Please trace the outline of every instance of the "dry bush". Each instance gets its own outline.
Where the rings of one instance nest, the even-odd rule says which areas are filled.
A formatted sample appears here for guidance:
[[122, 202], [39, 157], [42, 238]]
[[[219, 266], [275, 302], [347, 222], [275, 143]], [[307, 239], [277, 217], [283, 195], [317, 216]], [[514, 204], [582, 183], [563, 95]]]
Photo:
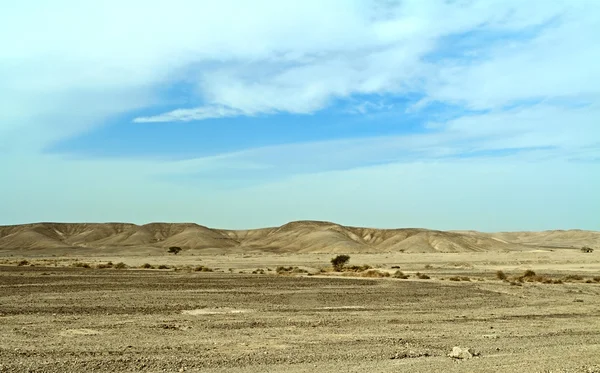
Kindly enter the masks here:
[[503, 271], [499, 270], [497, 271], [496, 272], [496, 278], [503, 281], [507, 280], [508, 277]]
[[519, 282], [514, 281], [510, 281], [510, 285], [513, 286], [521, 286], [523, 285]]
[[331, 263], [334, 269], [339, 272], [343, 270], [344, 266], [347, 264], [350, 259], [350, 256], [346, 255], [337, 255], [337, 256], [331, 259]]
[[536, 275], [536, 273], [532, 270], [526, 270], [523, 275], [523, 277], [535, 277]]
[[421, 272], [417, 272], [416, 275], [417, 278], [422, 279], [430, 279], [430, 277], [428, 275], [420, 273]]
[[424, 269], [433, 269], [434, 267], [432, 265], [428, 264], [424, 266]]
[[403, 279], [408, 279], [409, 277], [409, 275], [404, 274], [402, 271], [398, 270], [393, 275], [394, 278]]
[[154, 269], [154, 268], [151, 264], [147, 263], [144, 263], [144, 264], [140, 266], [140, 268], [147, 269]]
[[593, 279], [593, 281], [598, 282], [600, 282], [600, 276], [595, 276], [591, 279]]
[[461, 281], [465, 281], [469, 282], [472, 280], [467, 276], [461, 276], [460, 279]]
[[106, 264], [101, 263], [97, 265], [96, 266], [97, 269], [104, 269], [113, 268], [113, 263], [111, 262], [104, 263]]
[[71, 265], [72, 267], [83, 268], [87, 269], [91, 268], [90, 264], [89, 263], [81, 262], [76, 262]]
[[114, 266], [115, 269], [125, 269], [129, 267], [125, 264], [126, 263], [121, 262], [120, 262], [115, 265]]
[[252, 270], [252, 274], [265, 274], [265, 271], [262, 269], [257, 269], [253, 271]]
[[213, 272], [213, 269], [210, 268], [206, 266], [200, 265], [196, 267], [195, 266], [194, 271], [199, 272]]
[[563, 281], [567, 282], [570, 281], [579, 281], [583, 280], [583, 277], [580, 275], [575, 274], [571, 274], [566, 276], [563, 278]]
[[170, 267], [166, 265], [162, 264], [158, 266], [158, 269], [169, 269]]
[[22, 260], [18, 262], [17, 265], [18, 266], [25, 266], [31, 264], [26, 260]]
[[461, 277], [457, 276], [453, 276], [448, 278], [450, 279], [448, 280], [453, 281], [461, 281]]
[[362, 272], [373, 268], [372, 266], [368, 265], [363, 265], [361, 266], [355, 265], [347, 267], [343, 267], [343, 271], [352, 272]]
[[361, 272], [361, 277], [378, 278], [390, 277], [390, 275], [388, 272], [376, 270], [377, 269], [370, 269], [366, 271], [362, 273]]

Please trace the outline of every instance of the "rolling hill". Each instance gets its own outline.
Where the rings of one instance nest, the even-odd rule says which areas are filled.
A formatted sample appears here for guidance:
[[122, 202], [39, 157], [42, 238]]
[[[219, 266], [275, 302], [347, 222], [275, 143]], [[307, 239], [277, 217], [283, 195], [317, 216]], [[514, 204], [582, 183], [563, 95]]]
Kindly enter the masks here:
[[308, 253], [325, 252], [329, 253], [428, 252], [522, 251], [535, 249], [578, 248], [583, 246], [600, 247], [600, 232], [575, 230], [563, 231], [483, 233], [474, 231], [443, 231], [413, 228], [397, 229], [382, 229], [350, 227], [328, 222], [314, 221], [296, 221], [278, 227], [248, 230], [228, 230], [214, 229], [191, 223], [153, 223], [142, 225], [123, 223], [42, 223], [8, 226], [0, 226], [0, 250], [32, 250], [41, 251], [55, 249], [65, 250], [84, 249], [91, 251], [102, 251], [139, 250], [143, 252], [177, 246], [187, 250], [209, 250], [213, 252], [250, 251], [261, 251], [277, 253]]

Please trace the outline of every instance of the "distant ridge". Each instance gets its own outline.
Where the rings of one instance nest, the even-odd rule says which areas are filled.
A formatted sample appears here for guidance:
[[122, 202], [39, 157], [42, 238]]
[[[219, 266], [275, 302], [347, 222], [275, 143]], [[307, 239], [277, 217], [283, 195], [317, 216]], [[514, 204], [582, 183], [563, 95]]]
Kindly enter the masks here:
[[33, 250], [37, 251], [56, 250], [64, 251], [85, 249], [90, 252], [106, 251], [115, 252], [151, 252], [177, 245], [185, 250], [199, 250], [217, 253], [260, 251], [279, 253], [323, 253], [437, 252], [519, 251], [541, 249], [579, 248], [583, 246], [600, 247], [600, 232], [577, 230], [561, 230], [537, 232], [513, 232], [485, 233], [473, 231], [441, 231], [417, 228], [385, 229], [350, 227], [324, 221], [294, 221], [278, 227], [246, 230], [229, 230], [215, 229], [192, 223], [153, 223], [142, 225], [123, 223], [41, 223], [7, 226], [0, 226], [0, 250]]

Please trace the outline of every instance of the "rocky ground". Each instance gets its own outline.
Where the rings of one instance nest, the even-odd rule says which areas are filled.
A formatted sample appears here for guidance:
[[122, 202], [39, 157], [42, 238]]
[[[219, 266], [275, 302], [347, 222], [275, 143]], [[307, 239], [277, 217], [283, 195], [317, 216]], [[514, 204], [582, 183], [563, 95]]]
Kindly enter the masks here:
[[0, 270], [0, 372], [181, 372], [339, 372], [394, 372], [468, 372], [600, 372], [600, 284], [580, 282], [558, 284], [524, 283], [519, 286], [471, 273], [473, 280], [453, 282], [432, 276], [431, 280], [383, 278], [377, 279], [325, 276], [258, 274], [127, 269], [95, 269], [5, 265]]

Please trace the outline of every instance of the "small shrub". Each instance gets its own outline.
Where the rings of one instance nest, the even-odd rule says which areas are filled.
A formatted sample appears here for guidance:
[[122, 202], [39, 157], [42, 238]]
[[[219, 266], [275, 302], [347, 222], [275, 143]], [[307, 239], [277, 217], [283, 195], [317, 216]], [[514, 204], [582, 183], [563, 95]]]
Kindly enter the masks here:
[[512, 281], [510, 283], [511, 286], [522, 286], [522, 284], [520, 282]]
[[428, 275], [417, 272], [416, 274], [417, 278], [427, 280], [425, 279], [430, 279], [430, 275], [429, 277]]
[[589, 279], [584, 282], [586, 283], [591, 283], [595, 282], [591, 279]]
[[113, 266], [112, 262], [109, 262], [104, 264], [102, 263], [99, 264], [95, 267], [98, 269], [103, 269], [112, 268]]
[[434, 267], [432, 265], [428, 264], [424, 266], [424, 269], [433, 269]]
[[553, 279], [553, 284], [563, 284], [563, 281], [560, 279], [555, 279], [554, 281]]
[[582, 251], [580, 252], [587, 253], [592, 253], [594, 251], [591, 247], [585, 246], [580, 249]]
[[393, 269], [400, 269], [400, 266], [395, 265], [390, 267]]
[[460, 279], [461, 281], [465, 281], [469, 282], [472, 280], [467, 276], [461, 276]]
[[162, 264], [163, 265], [159, 265], [158, 268], [159, 269], [169, 269], [169, 266]]
[[394, 278], [403, 279], [407, 279], [410, 277], [402, 272], [403, 271], [397, 270], [393, 275]]
[[83, 262], [76, 262], [72, 264], [72, 267], [83, 268], [87, 269], [91, 268], [90, 264]]
[[496, 272], [496, 278], [503, 281], [507, 280], [508, 277], [503, 271], [499, 270], [497, 271]]
[[169, 253], [176, 255], [182, 250], [181, 247], [173, 246], [171, 247], [169, 247], [168, 252]]
[[300, 274], [304, 273], [308, 273], [308, 271], [300, 268], [298, 267], [294, 267], [291, 271], [291, 273]]
[[576, 275], [571, 274], [564, 277], [564, 281], [579, 281], [583, 280], [583, 277], [580, 275], [574, 274]]
[[150, 264], [148, 263], [144, 263], [144, 264], [140, 266], [140, 268], [147, 269], [151, 269], [155, 268]]
[[455, 276], [453, 276], [448, 278], [450, 279], [448, 280], [453, 281], [461, 281], [461, 277]]
[[126, 263], [121, 262], [120, 262], [115, 265], [114, 266], [115, 269], [125, 269], [129, 267], [125, 264]]
[[526, 270], [523, 275], [523, 277], [535, 277], [536, 275], [536, 273], [532, 270]]
[[338, 255], [330, 260], [333, 267], [336, 271], [341, 272], [350, 259], [350, 256], [346, 255]]
[[29, 262], [26, 260], [22, 260], [18, 262], [17, 265], [18, 266], [25, 266], [29, 265]]
[[591, 279], [593, 279], [593, 281], [598, 282], [600, 282], [600, 276], [595, 276]]
[[266, 272], [262, 269], [257, 269], [253, 271], [252, 274], [263, 274]]

